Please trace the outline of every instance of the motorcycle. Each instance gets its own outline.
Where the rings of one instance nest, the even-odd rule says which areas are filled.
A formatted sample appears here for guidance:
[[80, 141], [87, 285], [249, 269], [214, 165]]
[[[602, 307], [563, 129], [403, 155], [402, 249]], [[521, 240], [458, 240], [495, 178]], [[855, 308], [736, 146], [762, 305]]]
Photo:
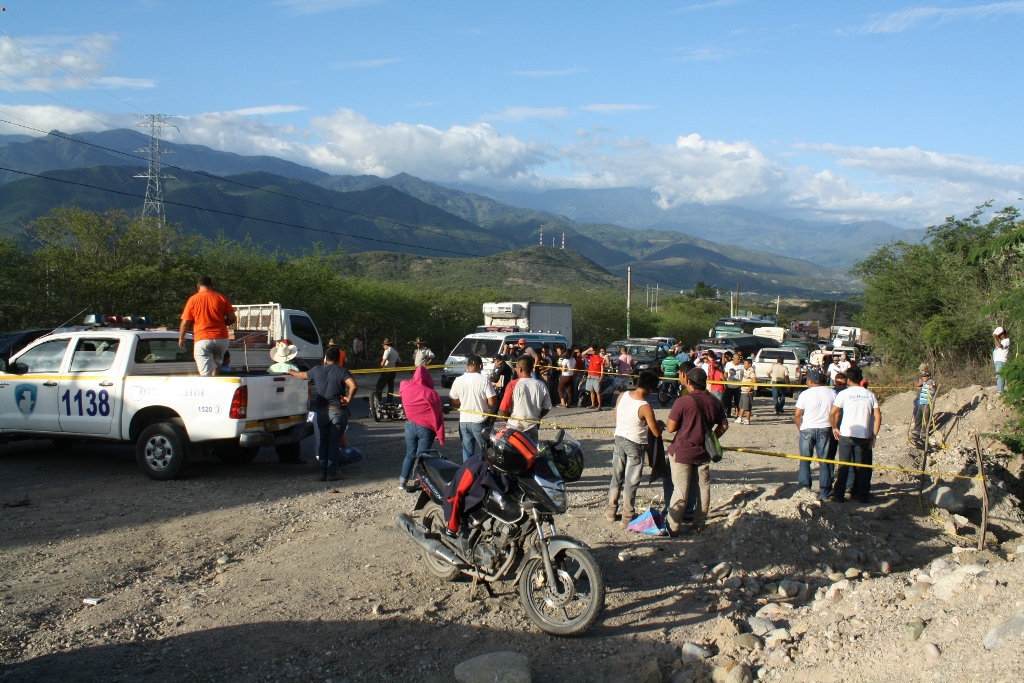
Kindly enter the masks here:
[[519, 599], [530, 621], [545, 632], [560, 636], [575, 636], [586, 632], [596, 621], [604, 605], [605, 587], [602, 573], [588, 546], [578, 539], [558, 534], [553, 515], [566, 512], [568, 505], [564, 481], [556, 463], [572, 451], [578, 455], [578, 467], [565, 479], [580, 478], [583, 466], [579, 442], [560, 430], [554, 442], [543, 442], [531, 469], [521, 476], [511, 478], [514, 483], [507, 494], [490, 488], [483, 502], [465, 512], [463, 530], [456, 539], [447, 535], [443, 509], [444, 491], [461, 467], [430, 451], [417, 456], [413, 473], [422, 488], [414, 508], [418, 520], [405, 513], [396, 516], [396, 525], [418, 543], [429, 573], [446, 581], [453, 581], [463, 574], [486, 586], [495, 581], [513, 579], [518, 583]]
[[659, 386], [658, 393], [659, 404], [664, 407], [676, 398], [680, 397], [680, 384], [679, 380], [662, 380]]
[[369, 400], [370, 415], [375, 422], [379, 422], [385, 419], [394, 420], [405, 420], [406, 416], [404, 411], [404, 407], [400, 402], [396, 403], [389, 402], [384, 403], [376, 393], [370, 393]]

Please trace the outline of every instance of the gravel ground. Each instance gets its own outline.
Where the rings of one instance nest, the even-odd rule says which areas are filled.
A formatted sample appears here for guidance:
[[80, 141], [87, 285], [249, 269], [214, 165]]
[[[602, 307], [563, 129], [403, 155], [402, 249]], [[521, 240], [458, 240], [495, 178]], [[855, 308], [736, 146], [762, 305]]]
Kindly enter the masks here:
[[[795, 461], [731, 452], [713, 471], [712, 507], [719, 513], [703, 533], [675, 538], [641, 538], [603, 520], [612, 438], [598, 431], [578, 431], [589, 465], [582, 480], [570, 485], [570, 509], [558, 526], [591, 545], [608, 582], [607, 605], [596, 627], [578, 639], [546, 637], [526, 620], [511, 583], [496, 585], [494, 597], [469, 601], [468, 582], [444, 583], [427, 574], [415, 546], [392, 525], [395, 513], [410, 509], [415, 498], [394, 489], [404, 452], [403, 424], [370, 421], [360, 407], [349, 437], [367, 456], [335, 483], [316, 482], [311, 439], [304, 442], [305, 465], [280, 465], [269, 448], [246, 467], [202, 463], [180, 481], [152, 482], [138, 472], [131, 448], [84, 444], [57, 451], [46, 441], [15, 442], [0, 447], [0, 681], [74, 680], [79, 681], [271, 681], [452, 680], [455, 664], [480, 654], [511, 649], [530, 656], [534, 681], [681, 681], [753, 677], [763, 680], [926, 681], [1021, 680], [1021, 639], [991, 653], [980, 646], [986, 632], [1024, 606], [1015, 520], [995, 526], [1000, 544], [983, 553], [950, 553], [954, 546], [971, 545], [979, 514], [970, 508], [957, 538], [943, 532], [943, 518], [930, 514], [918, 501], [916, 479], [895, 472], [876, 475], [873, 504], [822, 505], [795, 487]], [[752, 426], [731, 424], [724, 445], [793, 452], [797, 442], [790, 401], [783, 418], [770, 415], [769, 401], [761, 399]], [[876, 462], [910, 465], [917, 455], [906, 445], [906, 416], [885, 413]], [[556, 408], [548, 419], [565, 425], [610, 430], [612, 412]], [[965, 566], [982, 568], [957, 581], [948, 599], [933, 596], [941, 580]], [[764, 633], [751, 642], [749, 618], [759, 612], [788, 635]], [[457, 414], [448, 415], [446, 455], [458, 457]], [[683, 662], [679, 650], [686, 642], [705, 647], [707, 656]], [[907, 641], [906, 624], [920, 617], [924, 635]], [[645, 503], [661, 496], [658, 482], [640, 490]], [[780, 594], [786, 580], [799, 585], [795, 596]], [[1004, 465], [1019, 474], [1019, 458]]]

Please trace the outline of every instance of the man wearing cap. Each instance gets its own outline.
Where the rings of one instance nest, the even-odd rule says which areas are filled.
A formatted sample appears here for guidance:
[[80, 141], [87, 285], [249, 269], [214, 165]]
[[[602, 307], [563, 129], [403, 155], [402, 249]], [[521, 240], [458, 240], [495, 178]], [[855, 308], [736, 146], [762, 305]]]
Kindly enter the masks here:
[[298, 350], [296, 346], [287, 343], [283, 341], [278, 341], [270, 352], [270, 357], [275, 363], [268, 368], [268, 373], [273, 374], [284, 374], [290, 371], [300, 369], [290, 361], [298, 355]]
[[486, 442], [484, 433], [488, 414], [493, 412], [493, 408], [497, 403], [496, 391], [490, 380], [481, 373], [483, 363], [480, 355], [472, 354], [467, 359], [465, 373], [455, 379], [449, 392], [450, 406], [460, 409], [460, 419], [459, 430], [462, 447], [462, 456], [464, 462], [477, 452], [482, 452]]
[[218, 375], [229, 344], [229, 335], [228, 326], [234, 324], [236, 319], [231, 303], [225, 296], [212, 289], [212, 279], [208, 276], [201, 276], [197, 282], [197, 292], [189, 298], [181, 315], [178, 343], [179, 347], [184, 348], [186, 334], [191, 328], [193, 335], [193, 353], [200, 375], [205, 376], [213, 376]]
[[[394, 391], [395, 372], [390, 370], [386, 370], [380, 373], [376, 384], [375, 391], [379, 403], [386, 403], [391, 402], [391, 398]], [[396, 367], [400, 359], [398, 352], [393, 348], [389, 339], [385, 338], [382, 342], [383, 352], [380, 367], [384, 369]], [[386, 386], [387, 394], [381, 395]]]
[[1005, 379], [1002, 373], [1002, 369], [1004, 365], [1008, 361], [1010, 345], [1010, 340], [1007, 333], [1003, 327], [999, 325], [993, 332], [993, 337], [995, 345], [993, 352], [993, 360], [995, 368], [997, 393], [1001, 396], [1005, 390]]
[[[834, 460], [838, 444], [832, 432], [829, 416], [837, 394], [833, 389], [825, 385], [825, 378], [819, 370], [812, 368], [807, 375], [808, 388], [800, 393], [797, 399], [794, 420], [799, 432], [799, 455], [807, 457], [814, 457], [824, 460]], [[833, 465], [819, 462], [819, 500], [825, 500], [833, 494]], [[801, 487], [811, 490], [811, 463], [807, 461], [799, 461], [798, 482]]]
[[493, 369], [490, 376], [490, 382], [495, 387], [497, 403], [500, 403], [507, 388], [514, 379], [515, 373], [512, 367], [509, 363], [509, 357], [503, 354], [499, 354], [495, 356]]
[[349, 420], [349, 406], [357, 391], [356, 382], [347, 369], [340, 365], [340, 353], [337, 347], [331, 346], [326, 349], [324, 363], [305, 372], [292, 370], [287, 373], [300, 379], [311, 380], [315, 390], [314, 405], [319, 433], [318, 452], [321, 481], [333, 481], [341, 479], [337, 472], [340, 463], [342, 439]]
[[690, 490], [691, 472], [697, 470], [700, 493], [700, 500], [693, 518], [693, 530], [700, 531], [704, 527], [710, 504], [710, 455], [705, 446], [705, 429], [712, 428], [717, 436], [722, 436], [728, 429], [728, 420], [722, 403], [707, 391], [707, 374], [701, 368], [694, 368], [681, 377], [688, 394], [675, 401], [670, 412], [665, 431], [677, 434], [669, 446], [671, 475], [674, 489], [669, 510], [669, 530], [672, 535], [677, 535], [680, 530]]
[[421, 337], [417, 337], [414, 342], [415, 349], [414, 356], [414, 366], [419, 367], [419, 366], [430, 365], [436, 357], [432, 350], [427, 347]]

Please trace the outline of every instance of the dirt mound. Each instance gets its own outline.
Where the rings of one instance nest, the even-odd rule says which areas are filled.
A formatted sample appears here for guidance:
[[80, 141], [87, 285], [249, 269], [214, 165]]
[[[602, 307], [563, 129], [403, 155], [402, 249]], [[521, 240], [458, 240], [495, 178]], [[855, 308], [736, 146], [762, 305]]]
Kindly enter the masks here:
[[[1001, 453], [1010, 453], [1009, 449], [999, 441], [984, 436], [1004, 430], [1006, 424], [1016, 417], [1014, 411], [997, 397], [995, 387], [983, 387], [978, 384], [940, 392], [935, 404], [934, 419], [936, 432], [939, 436], [937, 443], [950, 447], [974, 447], [974, 436], [976, 432], [984, 438], [983, 449]], [[891, 425], [905, 425], [908, 431], [912, 423], [913, 401], [917, 395], [917, 391], [908, 391], [890, 397], [882, 405], [884, 423]]]

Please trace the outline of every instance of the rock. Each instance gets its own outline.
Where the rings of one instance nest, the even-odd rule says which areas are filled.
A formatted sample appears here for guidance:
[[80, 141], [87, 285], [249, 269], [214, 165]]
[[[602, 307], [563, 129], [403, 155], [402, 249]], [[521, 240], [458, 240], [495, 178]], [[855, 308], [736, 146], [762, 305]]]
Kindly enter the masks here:
[[932, 594], [941, 600], [949, 601], [962, 592], [975, 577], [987, 572], [983, 566], [978, 564], [970, 564], [959, 568], [935, 582], [932, 589]]
[[860, 577], [861, 573], [859, 569], [851, 567], [846, 570], [844, 574], [845, 578], [850, 579], [855, 579]]
[[761, 589], [761, 584], [755, 577], [748, 575], [742, 578], [743, 587], [748, 590], [757, 591]]
[[661, 668], [657, 660], [648, 660], [642, 668], [638, 679], [639, 683], [662, 683], [663, 679]]
[[224, 554], [217, 558], [216, 563], [218, 565], [227, 565], [231, 560], [230, 555]]
[[725, 641], [739, 634], [739, 630], [734, 622], [730, 619], [724, 617], [720, 617], [716, 620], [715, 629], [715, 642]]
[[724, 586], [731, 589], [738, 589], [743, 586], [743, 582], [742, 578], [736, 575], [732, 575], [724, 581]]
[[761, 617], [752, 617], [745, 621], [753, 634], [762, 637], [776, 629], [775, 625], [771, 620]]
[[796, 597], [800, 592], [800, 583], [792, 580], [782, 580], [778, 586], [778, 593], [786, 597]]
[[925, 626], [923, 621], [919, 618], [917, 618], [903, 625], [903, 630], [905, 639], [912, 642], [918, 640], [922, 634]]
[[852, 587], [852, 583], [846, 578], [831, 585], [826, 592], [825, 599], [831, 601], [838, 600], [844, 592], [849, 591]]
[[758, 609], [755, 616], [767, 618], [776, 615], [784, 613], [787, 610], [778, 604], [779, 603], [770, 602]]
[[713, 580], [718, 580], [723, 579], [729, 576], [732, 570], [732, 566], [730, 562], [721, 562], [713, 567], [710, 573]]
[[966, 504], [963, 497], [948, 486], [937, 486], [926, 493], [926, 498], [935, 505], [940, 508], [956, 514], [961, 513], [966, 509]]
[[939, 647], [933, 643], [924, 643], [924, 649], [926, 656], [929, 661], [935, 662], [939, 660], [941, 656], [941, 652]]
[[881, 561], [879, 567], [880, 567], [880, 571], [883, 575], [887, 575], [891, 573], [891, 563], [887, 561]]
[[970, 521], [965, 517], [958, 514], [953, 514], [953, 520], [959, 530], [960, 529], [966, 527]]
[[692, 683], [695, 679], [696, 673], [688, 668], [674, 672], [669, 679], [669, 683]]
[[846, 578], [845, 574], [837, 572], [830, 572], [828, 575], [829, 580], [833, 582], [837, 582], [842, 580]]
[[753, 676], [749, 667], [745, 664], [740, 664], [730, 671], [725, 679], [724, 683], [753, 683]]
[[924, 581], [918, 581], [906, 589], [905, 589], [904, 593], [906, 600], [920, 599], [929, 591], [932, 585], [930, 582]]
[[733, 637], [732, 641], [734, 645], [741, 649], [752, 650], [759, 650], [763, 648], [763, 643], [759, 637], [751, 633], [745, 633]]
[[701, 646], [691, 642], [686, 642], [680, 647], [681, 651], [680, 660], [683, 664], [687, 664], [707, 659], [711, 657], [712, 653], [707, 649]]
[[526, 656], [516, 652], [500, 651], [478, 656], [458, 664], [455, 668], [454, 672], [456, 683], [531, 683], [530, 661]]
[[1011, 616], [999, 625], [990, 630], [986, 635], [982, 641], [985, 648], [989, 650], [998, 649], [1024, 634], [1024, 608]]
[[780, 628], [772, 631], [765, 640], [765, 647], [769, 649], [774, 649], [784, 644], [792, 641], [792, 636], [788, 630], [784, 628]]
[[632, 558], [632, 554], [627, 551], [621, 551], [618, 555], [618, 559], [623, 562], [628, 562]]

